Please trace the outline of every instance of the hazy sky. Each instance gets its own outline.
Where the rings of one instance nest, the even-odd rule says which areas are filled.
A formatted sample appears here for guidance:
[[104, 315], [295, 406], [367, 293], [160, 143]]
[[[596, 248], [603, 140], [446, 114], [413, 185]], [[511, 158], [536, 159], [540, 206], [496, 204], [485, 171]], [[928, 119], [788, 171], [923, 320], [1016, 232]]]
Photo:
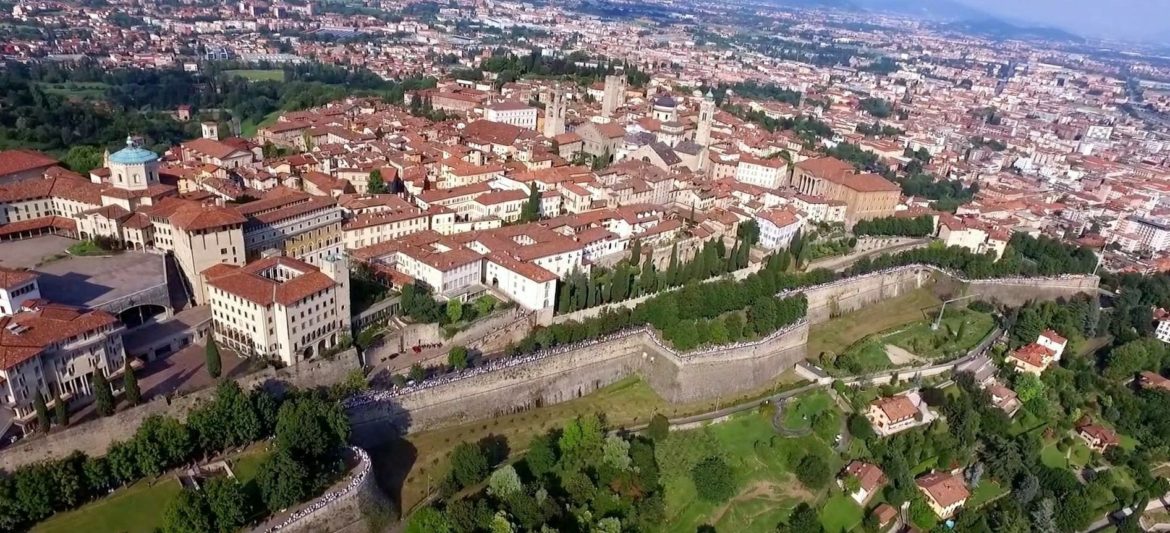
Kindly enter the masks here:
[[1143, 40], [1153, 38], [1170, 43], [1170, 0], [960, 0], [965, 4], [1006, 18], [1063, 28], [1089, 35]]

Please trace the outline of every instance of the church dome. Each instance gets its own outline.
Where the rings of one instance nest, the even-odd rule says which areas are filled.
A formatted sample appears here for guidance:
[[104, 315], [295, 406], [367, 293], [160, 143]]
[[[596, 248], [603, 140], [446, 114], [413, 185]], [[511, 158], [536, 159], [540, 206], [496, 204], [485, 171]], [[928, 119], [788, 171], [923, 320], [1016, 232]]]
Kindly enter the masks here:
[[158, 160], [158, 155], [151, 151], [138, 146], [134, 143], [133, 139], [128, 137], [126, 143], [126, 147], [110, 155], [109, 159], [111, 163], [126, 165], [143, 164], [153, 162]]
[[669, 94], [664, 94], [658, 97], [654, 101], [654, 106], [664, 108], [677, 108], [677, 103], [673, 97]]

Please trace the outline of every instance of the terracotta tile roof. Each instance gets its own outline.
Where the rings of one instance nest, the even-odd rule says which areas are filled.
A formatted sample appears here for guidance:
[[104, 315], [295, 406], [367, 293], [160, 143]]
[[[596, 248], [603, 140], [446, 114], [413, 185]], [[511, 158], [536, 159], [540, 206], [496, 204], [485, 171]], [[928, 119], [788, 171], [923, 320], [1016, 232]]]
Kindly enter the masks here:
[[212, 205], [207, 205], [185, 200], [176, 200], [172, 202], [164, 202], [160, 207], [150, 211], [148, 216], [166, 218], [172, 226], [187, 231], [197, 231], [245, 223], [247, 219], [234, 209]]
[[[287, 257], [274, 257], [259, 260], [242, 267], [221, 264], [205, 269], [202, 273], [209, 284], [221, 290], [262, 306], [266, 306], [275, 303], [284, 306], [290, 306], [312, 295], [335, 286], [335, 282], [330, 277], [308, 263]], [[281, 283], [263, 275], [265, 271], [280, 266], [284, 266], [302, 273]]]
[[83, 335], [87, 332], [115, 324], [117, 320], [112, 314], [98, 310], [89, 310], [58, 304], [44, 304], [33, 310], [22, 311], [11, 316], [0, 318], [0, 369], [7, 370], [40, 354], [51, 345], [66, 342], [73, 337]]
[[182, 144], [183, 149], [192, 151], [218, 159], [224, 159], [229, 157], [238, 152], [244, 152], [244, 150], [223, 142], [216, 140], [204, 138], [199, 138]]
[[51, 228], [72, 232], [76, 232], [76, 221], [70, 217], [49, 216], [16, 222], [0, 226], [0, 236], [13, 235], [28, 231], [45, 230]]
[[1144, 371], [1140, 375], [1140, 384], [1145, 388], [1155, 388], [1165, 390], [1170, 390], [1170, 380], [1154, 372]]
[[853, 460], [845, 469], [846, 473], [857, 478], [862, 489], [869, 493], [873, 493], [874, 490], [884, 483], [885, 479], [884, 474], [880, 468], [873, 464], [861, 461]]
[[939, 506], [945, 508], [963, 502], [971, 495], [962, 479], [957, 476], [944, 472], [935, 472], [921, 477], [916, 480], [917, 486], [924, 490]]
[[1082, 434], [1088, 435], [1093, 438], [1099, 441], [1102, 446], [1112, 446], [1120, 444], [1120, 439], [1117, 433], [1110, 429], [1097, 424], [1088, 423], [1077, 426], [1077, 431]]
[[1047, 348], [1036, 343], [1031, 343], [1021, 347], [1010, 354], [1010, 357], [1024, 362], [1034, 367], [1042, 368], [1046, 366], [1046, 360], [1055, 354]]
[[8, 290], [26, 283], [32, 280], [37, 279], [39, 275], [35, 271], [19, 270], [0, 267], [0, 289]]
[[816, 177], [824, 179], [834, 179], [854, 172], [853, 166], [848, 163], [833, 157], [822, 157], [806, 160], [796, 163], [796, 168], [803, 170]]
[[59, 162], [47, 155], [37, 151], [18, 149], [12, 150], [0, 151], [0, 176], [5, 176], [13, 174], [17, 174], [55, 165]]
[[1057, 344], [1063, 345], [1067, 343], [1067, 339], [1059, 335], [1058, 333], [1051, 329], [1047, 329], [1040, 334], [1044, 337]]
[[896, 395], [891, 397], [885, 397], [874, 400], [872, 404], [882, 411], [890, 421], [895, 422], [909, 419], [914, 417], [920, 412], [914, 404], [906, 395]]
[[853, 190], [861, 192], [901, 192], [900, 186], [876, 174], [867, 173], [865, 174], [848, 174], [840, 177], [839, 182], [844, 186]]

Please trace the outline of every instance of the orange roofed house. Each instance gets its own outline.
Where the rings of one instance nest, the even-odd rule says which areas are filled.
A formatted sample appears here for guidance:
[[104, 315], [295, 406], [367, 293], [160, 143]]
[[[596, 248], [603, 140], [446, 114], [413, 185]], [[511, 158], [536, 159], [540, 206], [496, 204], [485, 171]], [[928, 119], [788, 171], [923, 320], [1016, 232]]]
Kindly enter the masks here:
[[837, 481], [844, 488], [844, 479], [850, 477], [856, 478], [858, 482], [858, 489], [849, 495], [860, 505], [864, 505], [886, 482], [886, 477], [879, 467], [871, 463], [855, 460], [848, 464], [842, 473], [843, 477]]
[[1039, 335], [1036, 342], [1024, 346], [1007, 355], [1007, 362], [1015, 366], [1018, 371], [1032, 374], [1039, 375], [1054, 362], [1059, 361], [1067, 344], [1067, 340], [1049, 328]]
[[945, 472], [935, 472], [922, 476], [916, 480], [917, 488], [924, 494], [926, 502], [939, 518], [949, 518], [965, 503], [970, 494], [963, 480], [958, 476]]
[[865, 414], [876, 432], [882, 436], [890, 435], [912, 427], [922, 421], [925, 415], [921, 413], [918, 406], [921, 401], [915, 393], [913, 399], [910, 394], [900, 394], [895, 396], [878, 398], [870, 404]]
[[344, 255], [336, 255], [325, 260], [321, 269], [299, 260], [286, 257], [265, 258], [242, 266], [222, 264], [205, 269], [201, 274], [206, 281], [209, 302], [212, 310], [212, 331], [217, 341], [246, 355], [256, 355], [279, 360], [288, 366], [312, 358], [337, 346], [350, 327], [350, 302], [348, 261]]
[[1120, 444], [1120, 439], [1117, 433], [1106, 427], [1086, 421], [1077, 427], [1077, 433], [1093, 451], [1103, 453], [1111, 447]]

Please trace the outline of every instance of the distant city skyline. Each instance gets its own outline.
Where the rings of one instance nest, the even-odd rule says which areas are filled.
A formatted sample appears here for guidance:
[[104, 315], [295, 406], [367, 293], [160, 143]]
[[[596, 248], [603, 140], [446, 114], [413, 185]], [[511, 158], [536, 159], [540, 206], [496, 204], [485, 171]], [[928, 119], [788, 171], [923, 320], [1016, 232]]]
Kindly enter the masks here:
[[1162, 16], [1165, 7], [1170, 7], [1170, 3], [1160, 0], [1111, 0], [1107, 2], [1078, 0], [959, 0], [966, 5], [1012, 21], [1062, 28], [1089, 37], [1099, 37], [1129, 40], [1139, 40], [1170, 44], [1170, 21]]

